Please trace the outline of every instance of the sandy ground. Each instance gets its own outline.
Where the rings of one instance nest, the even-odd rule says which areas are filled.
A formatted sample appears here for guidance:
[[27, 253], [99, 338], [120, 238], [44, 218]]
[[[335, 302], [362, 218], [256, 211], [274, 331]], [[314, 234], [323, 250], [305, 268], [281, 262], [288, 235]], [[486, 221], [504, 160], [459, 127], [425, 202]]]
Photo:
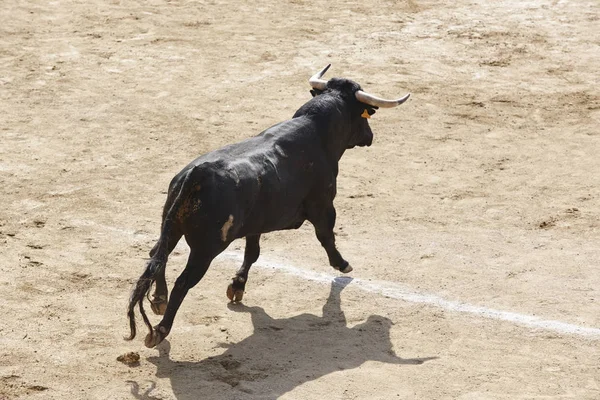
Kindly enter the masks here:
[[[5, 311], [0, 330], [0, 398], [63, 399], [600, 399], [600, 324], [600, 127], [600, 6], [597, 1], [337, 1], [207, 1], [31, 0], [0, 3], [0, 185], [0, 299]], [[336, 279], [308, 223], [297, 231], [268, 234], [262, 240], [261, 265], [252, 270], [243, 306], [229, 307], [224, 293], [244, 243], [236, 241], [185, 300], [168, 341], [156, 349], [145, 349], [141, 336], [128, 343], [125, 310], [132, 283], [138, 277], [157, 235], [168, 182], [187, 162], [202, 153], [255, 134], [294, 113], [309, 98], [307, 77], [328, 63], [334, 64], [328, 75], [356, 79], [369, 92], [390, 98], [412, 92], [411, 100], [395, 110], [380, 110], [370, 122], [376, 137], [372, 148], [349, 150], [342, 160], [338, 188], [338, 248], [354, 267], [353, 280]], [[452, 301], [556, 322], [545, 329], [364, 290], [358, 283], [389, 284]], [[171, 285], [185, 262], [188, 248], [182, 243], [170, 258], [167, 277]], [[137, 351], [141, 361], [128, 367], [116, 358]], [[594, 331], [567, 333], [558, 322]], [[304, 279], [311, 273], [326, 274], [323, 280]]]

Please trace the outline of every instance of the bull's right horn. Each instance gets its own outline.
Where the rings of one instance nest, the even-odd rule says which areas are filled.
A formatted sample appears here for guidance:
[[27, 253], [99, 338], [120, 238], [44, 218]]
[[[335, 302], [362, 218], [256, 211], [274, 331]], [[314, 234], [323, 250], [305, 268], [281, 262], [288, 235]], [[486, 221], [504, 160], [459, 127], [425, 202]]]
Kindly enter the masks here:
[[312, 76], [309, 80], [309, 82], [312, 88], [320, 90], [325, 90], [327, 85], [327, 81], [326, 80], [322, 80], [321, 78], [331, 66], [331, 64], [328, 64], [325, 68], [318, 73]]
[[363, 103], [373, 106], [384, 108], [390, 108], [395, 107], [403, 103], [410, 97], [410, 93], [406, 95], [399, 99], [393, 100], [389, 100], [383, 99], [367, 93], [361, 90], [358, 90], [355, 95], [357, 100]]

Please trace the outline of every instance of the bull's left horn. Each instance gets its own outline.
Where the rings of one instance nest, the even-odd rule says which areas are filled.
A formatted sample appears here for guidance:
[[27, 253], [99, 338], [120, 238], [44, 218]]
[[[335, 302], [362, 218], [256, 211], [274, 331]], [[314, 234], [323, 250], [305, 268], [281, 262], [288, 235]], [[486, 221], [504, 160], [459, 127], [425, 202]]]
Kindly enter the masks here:
[[410, 97], [410, 93], [399, 99], [395, 100], [389, 100], [383, 99], [367, 93], [361, 90], [358, 90], [355, 95], [357, 100], [363, 103], [373, 106], [384, 108], [390, 108], [395, 107], [403, 103]]
[[328, 64], [325, 68], [318, 73], [312, 76], [309, 80], [309, 82], [312, 88], [320, 90], [325, 90], [327, 85], [327, 81], [320, 79], [324, 75], [331, 65], [332, 64]]

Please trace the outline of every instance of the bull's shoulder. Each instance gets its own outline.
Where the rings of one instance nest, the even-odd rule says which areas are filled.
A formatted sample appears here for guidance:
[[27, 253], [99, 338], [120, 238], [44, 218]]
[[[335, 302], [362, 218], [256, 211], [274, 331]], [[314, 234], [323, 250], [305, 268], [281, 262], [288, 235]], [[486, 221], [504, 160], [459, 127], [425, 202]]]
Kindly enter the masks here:
[[296, 153], [317, 148], [318, 135], [316, 135], [314, 126], [312, 121], [306, 118], [300, 117], [278, 123], [263, 131], [257, 135], [232, 144], [229, 144], [201, 155], [190, 163], [186, 168], [190, 168], [199, 165], [203, 164], [207, 166], [223, 167], [241, 160], [255, 158], [260, 158], [261, 155], [270, 155], [284, 150], [288, 152]]
[[288, 142], [298, 144], [309, 142], [318, 138], [317, 126], [315, 124], [313, 120], [303, 117], [299, 117], [281, 122], [265, 130], [258, 135], [265, 143], [280, 142]]

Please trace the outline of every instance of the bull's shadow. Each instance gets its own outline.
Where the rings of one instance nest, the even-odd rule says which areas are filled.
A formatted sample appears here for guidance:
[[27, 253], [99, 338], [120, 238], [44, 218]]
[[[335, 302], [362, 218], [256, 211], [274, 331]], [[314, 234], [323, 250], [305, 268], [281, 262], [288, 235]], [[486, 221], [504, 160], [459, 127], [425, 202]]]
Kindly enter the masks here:
[[[250, 313], [255, 333], [240, 342], [228, 345], [226, 351], [221, 355], [196, 362], [180, 362], [169, 359], [170, 345], [167, 340], [158, 347], [160, 356], [147, 359], [157, 366], [156, 376], [170, 378], [173, 392], [178, 400], [207, 399], [238, 399], [243, 398], [276, 399], [298, 386], [333, 372], [357, 368], [366, 361], [376, 361], [400, 365], [418, 365], [435, 357], [404, 359], [394, 354], [389, 336], [392, 323], [388, 318], [372, 315], [363, 323], [350, 328], [346, 326], [346, 318], [340, 306], [340, 294], [351, 278], [338, 278], [332, 282], [329, 298], [323, 308], [323, 317], [305, 314], [283, 319], [273, 319], [261, 307], [247, 307], [240, 304], [229, 307], [233, 311]], [[133, 381], [132, 392], [139, 399], [153, 399], [152, 393], [140, 393], [138, 385]]]

